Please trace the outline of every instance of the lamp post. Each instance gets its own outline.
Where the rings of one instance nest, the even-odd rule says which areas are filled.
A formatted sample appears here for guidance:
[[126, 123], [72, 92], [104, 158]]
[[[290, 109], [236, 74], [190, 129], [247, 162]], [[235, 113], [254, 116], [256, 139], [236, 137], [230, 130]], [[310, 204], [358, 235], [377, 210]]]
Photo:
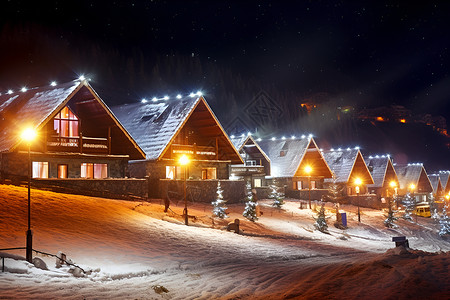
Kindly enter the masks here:
[[185, 225], [188, 225], [188, 218], [187, 199], [186, 187], [187, 183], [187, 168], [190, 161], [189, 157], [183, 154], [180, 158], [179, 161], [180, 165], [183, 166], [184, 166], [184, 195], [185, 207], [183, 213], [185, 220]]
[[[413, 183], [411, 183], [409, 187], [411, 192], [412, 198], [414, 205], [415, 208], [416, 206], [416, 201], [414, 193], [414, 191], [416, 187], [417, 186]], [[415, 211], [415, 215], [416, 223], [418, 222], [417, 214]]]
[[357, 204], [358, 212], [357, 210], [358, 216], [358, 222], [361, 222], [360, 211], [359, 195], [360, 191], [360, 186], [362, 183], [361, 179], [360, 178], [356, 178], [355, 181], [355, 189], [357, 196]]
[[[392, 189], [393, 190], [392, 195], [392, 199], [394, 199], [397, 193], [397, 183], [395, 181], [391, 181], [389, 184], [389, 185]], [[397, 209], [398, 207], [398, 202], [397, 204]], [[390, 202], [389, 205], [391, 205]]]
[[311, 175], [310, 175], [312, 171], [312, 167], [308, 165], [304, 168], [305, 173], [308, 175], [308, 190], [309, 188], [308, 197], [309, 209], [311, 209]]
[[23, 140], [27, 142], [28, 150], [28, 209], [27, 213], [28, 217], [28, 225], [26, 233], [26, 260], [31, 263], [32, 261], [32, 242], [31, 219], [31, 204], [30, 195], [31, 179], [32, 167], [31, 156], [30, 152], [31, 142], [36, 138], [36, 133], [33, 129], [29, 128], [23, 131], [21, 136]]

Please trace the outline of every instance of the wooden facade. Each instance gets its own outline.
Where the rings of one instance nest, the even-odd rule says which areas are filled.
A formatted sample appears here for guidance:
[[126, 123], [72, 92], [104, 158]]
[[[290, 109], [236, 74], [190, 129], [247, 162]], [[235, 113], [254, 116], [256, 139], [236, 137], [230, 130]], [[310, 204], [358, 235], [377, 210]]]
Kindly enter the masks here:
[[32, 89], [25, 92], [20, 92], [16, 95], [4, 95], [0, 97], [2, 120], [0, 126], [4, 134], [0, 142], [1, 152], [1, 165], [3, 178], [27, 176], [28, 172], [26, 167], [28, 144], [20, 139], [20, 132], [26, 128], [33, 128], [37, 133], [37, 137], [30, 144], [33, 178], [104, 178], [113, 177], [118, 178], [127, 176], [127, 163], [129, 159], [137, 159], [145, 157], [143, 152], [114, 116], [109, 109], [92, 88], [86, 81], [77, 81], [63, 84]]
[[417, 202], [425, 202], [429, 200], [429, 194], [433, 192], [433, 188], [424, 167], [421, 163], [412, 163], [414, 164], [400, 165], [394, 165], [394, 167], [398, 177], [400, 185], [399, 192], [400, 195], [404, 195], [408, 193], [412, 194]]
[[369, 193], [377, 195], [378, 199], [392, 197], [397, 194], [400, 185], [390, 156], [386, 155], [369, 156], [365, 158], [365, 161], [375, 183], [367, 185]]

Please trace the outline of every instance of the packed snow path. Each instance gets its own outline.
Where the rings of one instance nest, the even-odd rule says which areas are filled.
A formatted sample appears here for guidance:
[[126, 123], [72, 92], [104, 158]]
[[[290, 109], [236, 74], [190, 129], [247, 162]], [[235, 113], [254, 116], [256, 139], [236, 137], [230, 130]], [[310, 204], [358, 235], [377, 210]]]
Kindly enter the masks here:
[[[288, 214], [275, 214], [279, 219], [267, 216], [260, 219], [262, 226], [240, 235], [222, 230], [177, 224], [173, 218], [171, 223], [160, 219], [165, 218], [160, 205], [150, 204], [138, 206], [138, 203], [62, 194], [32, 190], [32, 226], [34, 234], [34, 249], [52, 253], [62, 251], [77, 264], [95, 271], [85, 278], [76, 278], [60, 269], [54, 269], [54, 259], [44, 258], [51, 271], [43, 271], [8, 258], [6, 263], [10, 271], [0, 275], [0, 296], [8, 298], [101, 298], [154, 299], [165, 298], [188, 299], [231, 298], [235, 297], [286, 298], [302, 295], [311, 297], [321, 295], [318, 287], [330, 280], [326, 272], [337, 274], [353, 267], [354, 262], [378, 259], [380, 249], [362, 244], [356, 247], [350, 242], [332, 236], [322, 241], [323, 233], [306, 231], [302, 228], [311, 220], [304, 218], [305, 224], [292, 224]], [[0, 185], [0, 248], [25, 246], [26, 214], [26, 189], [17, 187]], [[156, 293], [154, 287], [159, 285], [164, 286], [169, 292]], [[193, 208], [192, 213], [206, 214]], [[360, 290], [358, 295], [364, 295], [364, 290]], [[352, 273], [347, 276], [356, 276]]]

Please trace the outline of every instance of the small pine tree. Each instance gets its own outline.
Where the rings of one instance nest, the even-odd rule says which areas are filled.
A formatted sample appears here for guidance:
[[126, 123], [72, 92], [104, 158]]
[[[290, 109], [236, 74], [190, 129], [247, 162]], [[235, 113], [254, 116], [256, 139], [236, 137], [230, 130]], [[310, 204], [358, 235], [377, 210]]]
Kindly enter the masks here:
[[227, 209], [225, 200], [223, 200], [223, 191], [220, 184], [219, 180], [217, 187], [217, 192], [216, 190], [217, 195], [217, 199], [216, 200], [212, 202], [213, 208], [213, 215], [221, 219], [228, 218], [228, 216], [226, 212]]
[[248, 181], [246, 185], [247, 193], [247, 200], [243, 215], [245, 217], [249, 220], [253, 222], [254, 222], [259, 219], [257, 218], [256, 208], [258, 204], [254, 199], [251, 190], [251, 186], [249, 182]]
[[327, 192], [327, 197], [331, 202], [336, 203], [340, 203], [340, 202], [342, 199], [343, 198], [342, 193], [343, 188], [341, 184], [337, 183], [335, 178], [333, 178], [333, 182], [329, 185]]
[[403, 218], [406, 220], [412, 221], [412, 212], [414, 211], [415, 205], [414, 199], [413, 199], [409, 193], [408, 192], [403, 200], [404, 207], [405, 206]]
[[[432, 212], [431, 217], [435, 222], [439, 222], [440, 217], [436, 208], [434, 209], [432, 209]], [[431, 208], [429, 209], [431, 210]]]
[[317, 213], [317, 218], [316, 216], [314, 225], [316, 229], [324, 233], [328, 233], [327, 229], [328, 229], [327, 221], [326, 221], [324, 204], [323, 202], [320, 209]]
[[392, 208], [392, 205], [391, 201], [389, 201], [388, 214], [384, 216], [387, 218], [384, 221], [384, 225], [389, 228], [394, 228], [398, 227], [395, 223], [395, 221], [399, 218], [395, 217], [395, 213], [398, 212]]
[[278, 191], [278, 188], [275, 181], [270, 185], [271, 192], [269, 195], [269, 199], [273, 199], [273, 201], [272, 206], [277, 208], [281, 208], [281, 207], [284, 203], [284, 194]]
[[442, 236], [450, 234], [450, 220], [447, 214], [447, 205], [444, 205], [442, 212], [442, 215], [439, 221], [440, 229], [439, 231], [439, 235]]

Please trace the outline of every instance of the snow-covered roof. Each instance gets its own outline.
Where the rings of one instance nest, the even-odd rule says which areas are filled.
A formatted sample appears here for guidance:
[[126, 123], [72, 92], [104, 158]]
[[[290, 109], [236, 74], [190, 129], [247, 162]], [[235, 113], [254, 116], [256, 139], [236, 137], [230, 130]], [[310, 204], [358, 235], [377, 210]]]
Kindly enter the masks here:
[[252, 136], [249, 135], [242, 135], [238, 137], [230, 137], [231, 141], [237, 150], [240, 151], [243, 146], [247, 140]]
[[404, 189], [408, 189], [411, 184], [414, 184], [417, 188], [419, 184], [420, 177], [426, 178], [427, 184], [432, 189], [430, 181], [423, 165], [419, 163], [413, 163], [415, 164], [399, 165], [395, 165], [395, 170], [397, 174], [400, 185], [400, 188]]
[[361, 154], [359, 149], [355, 149], [347, 148], [349, 149], [337, 150], [332, 150], [324, 151], [323, 155], [327, 163], [334, 174], [336, 182], [347, 183], [351, 179], [350, 177], [355, 166], [359, 158], [362, 164], [361, 167], [364, 174], [360, 174], [361, 180], [362, 178], [365, 184], [372, 184], [373, 180], [365, 162]]
[[[253, 148], [257, 148], [252, 152], [255, 153], [260, 153], [270, 164], [270, 159], [268, 156], [260, 146], [251, 135], [246, 135], [248, 136], [243, 136], [231, 138], [231, 141], [237, 150], [240, 151], [245, 148], [248, 147], [252, 146]], [[250, 151], [247, 150], [247, 152], [250, 152]]]
[[222, 137], [218, 140], [223, 147], [227, 147], [228, 159], [237, 162], [242, 162], [240, 155], [231, 142], [217, 119], [202, 96], [198, 97], [187, 96], [181, 99], [143, 103], [129, 104], [113, 107], [111, 108], [113, 112], [144, 151], [146, 155], [146, 160], [156, 160], [162, 157], [168, 147], [183, 127], [200, 104], [207, 112], [209, 120], [216, 133]]
[[303, 139], [273, 140], [266, 140], [258, 142], [261, 148], [268, 156], [271, 162], [271, 175], [274, 177], [293, 177], [298, 169], [309, 144], [309, 139], [305, 138]]
[[428, 177], [430, 181], [431, 185], [433, 189], [433, 193], [435, 193], [435, 194], [441, 190], [442, 190], [442, 186], [440, 181], [440, 177], [439, 174], [429, 174]]
[[441, 183], [444, 191], [446, 191], [450, 190], [450, 171], [440, 171], [439, 174]]
[[0, 152], [11, 151], [20, 141], [20, 133], [26, 127], [30, 127], [36, 130], [40, 129], [44, 125], [46, 120], [50, 115], [54, 111], [81, 87], [83, 82], [81, 81], [75, 81], [54, 86], [49, 85], [42, 87], [29, 89], [24, 92], [20, 91], [10, 94], [0, 94]]
[[374, 181], [374, 184], [367, 185], [370, 187], [383, 187], [385, 182], [387, 173], [390, 169], [394, 176], [393, 180], [398, 181], [398, 179], [395, 174], [395, 170], [393, 167], [392, 162], [389, 156], [385, 155], [380, 156], [369, 156], [363, 157], [366, 163]]

